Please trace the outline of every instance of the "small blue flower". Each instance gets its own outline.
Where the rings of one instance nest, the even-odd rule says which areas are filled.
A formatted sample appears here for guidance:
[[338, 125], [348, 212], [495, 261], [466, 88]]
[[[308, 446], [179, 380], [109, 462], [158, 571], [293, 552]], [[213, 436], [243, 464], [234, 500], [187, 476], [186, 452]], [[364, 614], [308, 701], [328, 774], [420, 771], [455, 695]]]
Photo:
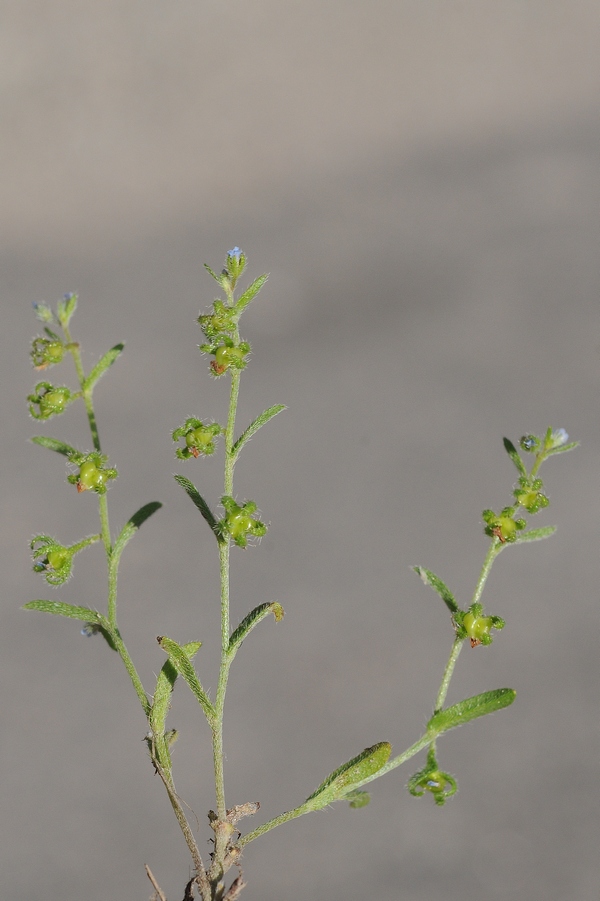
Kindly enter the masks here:
[[234, 247], [234, 248], [229, 251], [228, 251], [227, 255], [228, 257], [236, 259], [238, 262], [242, 253], [241, 249], [237, 246]]

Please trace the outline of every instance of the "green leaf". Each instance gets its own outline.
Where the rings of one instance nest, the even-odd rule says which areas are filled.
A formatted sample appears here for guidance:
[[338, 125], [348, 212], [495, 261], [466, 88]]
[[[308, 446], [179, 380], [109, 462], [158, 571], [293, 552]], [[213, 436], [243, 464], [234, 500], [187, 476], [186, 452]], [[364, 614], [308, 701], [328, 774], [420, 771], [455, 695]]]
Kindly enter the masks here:
[[61, 340], [60, 336], [54, 332], [49, 328], [46, 326], [45, 328], [44, 326], [44, 331], [47, 336], [53, 340], [56, 341], [60, 342]]
[[76, 619], [101, 625], [105, 625], [105, 618], [96, 611], [89, 608], [77, 606], [62, 602], [47, 600], [35, 600], [24, 604], [23, 609], [39, 611]]
[[178, 483], [186, 492], [200, 512], [216, 536], [220, 540], [217, 526], [217, 522], [212, 512], [205, 501], [199, 493], [191, 481], [181, 475], [174, 475], [175, 479]]
[[277, 623], [283, 618], [284, 614], [282, 606], [277, 602], [263, 603], [252, 610], [242, 621], [231, 635], [227, 652], [231, 657], [236, 653], [245, 638], [252, 629], [270, 613], [272, 612]]
[[36, 436], [31, 438], [31, 442], [50, 449], [67, 457], [69, 457], [78, 453], [76, 449], [65, 443], [53, 438], [45, 436]]
[[238, 313], [241, 313], [257, 294], [261, 289], [269, 277], [268, 274], [263, 274], [253, 281], [250, 285], [239, 298], [235, 304], [235, 308]]
[[552, 449], [547, 452], [547, 456], [558, 454], [569, 451], [579, 446], [580, 442], [579, 441], [575, 441]]
[[436, 712], [427, 725], [427, 733], [433, 738], [449, 730], [479, 717], [495, 712], [512, 704], [516, 696], [516, 691], [509, 688], [504, 688], [486, 692], [464, 700], [446, 709]]
[[556, 526], [549, 526], [537, 529], [521, 532], [517, 532], [516, 535], [515, 544], [541, 540], [551, 536], [556, 532]]
[[136, 529], [139, 529], [144, 522], [159, 509], [162, 507], [162, 503], [154, 501], [148, 503], [141, 508], [132, 516], [128, 522], [133, 524]]
[[111, 649], [117, 651], [115, 633], [107, 619], [102, 614], [89, 608], [77, 606], [61, 602], [46, 600], [35, 600], [24, 605], [22, 609], [36, 610], [75, 619], [96, 625]]
[[124, 349], [124, 343], [118, 343], [105, 354], [92, 369], [84, 381], [83, 391], [90, 391], [98, 380], [108, 369], [115, 361]]
[[520, 475], [527, 478], [527, 471], [523, 462], [518, 452], [512, 442], [507, 438], [503, 438], [504, 447], [517, 469]]
[[124, 526], [115, 542], [113, 549], [112, 556], [119, 558], [125, 546], [144, 522], [155, 512], [162, 507], [161, 502], [150, 502], [142, 507], [130, 518]]
[[419, 566], [414, 566], [413, 569], [420, 577], [424, 584], [430, 586], [436, 591], [445, 603], [449, 610], [454, 614], [459, 611], [458, 605], [452, 593], [441, 579], [429, 570]]
[[391, 753], [391, 744], [387, 742], [381, 742], [364, 750], [358, 755], [332, 772], [308, 798], [306, 803], [313, 802], [310, 807], [316, 810], [334, 801], [346, 797], [353, 788], [378, 772], [387, 762]]
[[242, 448], [253, 435], [265, 424], [271, 419], [287, 407], [282, 404], [277, 404], [264, 411], [254, 420], [242, 434], [232, 447], [231, 456], [236, 460]]
[[217, 275], [205, 262], [204, 267], [217, 283], [222, 287], [224, 279], [228, 276]]
[[[158, 676], [149, 719], [154, 741], [154, 748], [160, 764], [166, 772], [171, 773], [171, 763], [169, 749], [169, 744], [165, 736], [165, 727], [166, 717], [170, 706], [172, 693], [178, 674], [169, 658], [164, 664]], [[185, 654], [191, 660], [201, 646], [201, 642], [191, 642], [181, 647]]]
[[193, 666], [188, 655], [182, 646], [167, 637], [158, 637], [158, 643], [169, 656], [170, 660], [177, 671], [185, 680], [202, 707], [207, 718], [210, 724], [214, 721], [215, 711], [213, 706], [203, 689]]

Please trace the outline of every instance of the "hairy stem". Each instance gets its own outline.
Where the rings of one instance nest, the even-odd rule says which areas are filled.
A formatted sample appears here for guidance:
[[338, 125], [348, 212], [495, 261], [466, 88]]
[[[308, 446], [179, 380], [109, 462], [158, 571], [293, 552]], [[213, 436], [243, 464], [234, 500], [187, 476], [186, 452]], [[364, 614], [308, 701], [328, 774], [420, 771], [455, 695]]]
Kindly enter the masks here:
[[445, 669], [435, 705], [434, 712], [435, 713], [442, 709], [445, 701], [455, 666], [463, 644], [465, 640], [455, 637], [450, 655]]
[[495, 559], [507, 544], [501, 542], [498, 538], [494, 538], [490, 544], [473, 594], [472, 603], [479, 602], [488, 577]]
[[[220, 820], [225, 819], [226, 812], [224, 777], [223, 726], [224, 704], [231, 659], [228, 653], [230, 636], [230, 540], [219, 542], [221, 597], [221, 660], [215, 704], [215, 716], [212, 724], [213, 752], [217, 813]], [[232, 369], [229, 406], [225, 438], [225, 457], [224, 490], [225, 495], [232, 496], [233, 490], [233, 477], [235, 462], [233, 451], [235, 426], [241, 374], [239, 370]]]
[[[270, 831], [277, 826], [315, 810], [314, 806], [310, 802], [306, 802], [292, 810], [279, 815], [241, 838], [238, 843], [238, 847], [243, 847], [252, 841]], [[431, 737], [425, 734], [414, 744], [401, 754], [389, 761], [373, 775], [366, 778], [361, 782], [353, 783], [352, 788], [357, 789], [401, 765], [414, 756], [431, 742]]]
[[151, 705], [139, 676], [131, 658], [117, 628], [112, 626], [110, 636], [121, 659], [130, 677], [143, 709], [146, 717], [150, 717]]
[[164, 771], [157, 757], [153, 753], [152, 760], [154, 766], [164, 785], [178, 822], [191, 854], [203, 898], [210, 899], [211, 895], [206, 872], [191, 828], [187, 819], [171, 778]]
[[78, 343], [73, 342], [68, 326], [63, 326], [63, 331], [73, 358], [89, 422], [94, 448], [97, 452], [101, 452], [101, 448], [98, 430], [96, 421], [91, 392], [85, 389], [85, 374], [82, 362], [80, 349]]

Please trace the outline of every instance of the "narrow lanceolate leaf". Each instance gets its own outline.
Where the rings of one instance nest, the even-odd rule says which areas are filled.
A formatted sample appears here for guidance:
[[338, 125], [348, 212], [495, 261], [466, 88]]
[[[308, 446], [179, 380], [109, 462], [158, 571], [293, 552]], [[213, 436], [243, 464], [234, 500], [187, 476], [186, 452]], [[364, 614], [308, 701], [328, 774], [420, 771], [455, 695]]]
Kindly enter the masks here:
[[138, 510], [127, 522], [115, 542], [113, 551], [113, 555], [120, 556], [126, 544], [145, 521], [155, 512], [163, 506], [160, 502], [150, 502]]
[[213, 278], [222, 286], [224, 278], [223, 274], [217, 275], [205, 262], [204, 267]]
[[215, 712], [212, 704], [203, 689], [193, 666], [188, 655], [182, 646], [167, 637], [158, 637], [158, 643], [166, 652], [175, 669], [185, 680], [202, 707], [210, 723], [214, 720]]
[[61, 341], [60, 336], [47, 327], [44, 327], [44, 331], [46, 335], [50, 338], [55, 341]]
[[345, 797], [348, 793], [365, 780], [377, 773], [388, 761], [391, 751], [391, 744], [387, 742], [381, 742], [364, 750], [358, 755], [332, 772], [309, 797], [306, 802], [314, 802], [313, 809], [318, 809], [334, 801]]
[[569, 451], [579, 446], [580, 442], [576, 441], [554, 448], [547, 452], [547, 456], [561, 453]]
[[31, 438], [31, 442], [47, 448], [68, 457], [78, 453], [76, 449], [65, 443], [53, 438], [46, 436], [36, 436]]
[[24, 605], [22, 609], [36, 610], [79, 620], [92, 625], [92, 630], [89, 634], [99, 631], [103, 636], [112, 650], [117, 651], [116, 642], [117, 636], [106, 617], [92, 609], [50, 600], [34, 600]]
[[248, 305], [261, 289], [269, 277], [268, 274], [263, 274], [253, 281], [243, 294], [240, 296], [235, 305], [236, 311], [241, 312]]
[[186, 492], [200, 512], [215, 534], [219, 538], [217, 526], [217, 522], [207, 503], [199, 493], [191, 481], [185, 477], [180, 475], [175, 475], [174, 478]]
[[232, 448], [231, 455], [236, 459], [242, 448], [253, 435], [266, 423], [280, 412], [287, 407], [282, 404], [277, 404], [266, 410], [254, 420], [236, 441]]
[[[164, 663], [158, 676], [150, 717], [150, 724], [155, 731], [164, 731], [167, 712], [170, 706], [171, 696], [178, 674], [170, 659]], [[201, 646], [201, 642], [196, 641], [185, 644], [181, 648], [190, 661], [195, 655]]]
[[144, 522], [155, 512], [162, 507], [162, 503], [154, 501], [146, 504], [137, 511], [133, 515], [128, 522], [132, 524], [135, 529], [139, 529]]
[[516, 691], [509, 688], [504, 688], [486, 692], [464, 700], [444, 710], [435, 713], [427, 725], [427, 733], [433, 738], [449, 730], [479, 717], [495, 712], [512, 704], [516, 696]]
[[[165, 732], [166, 717], [170, 706], [172, 693], [178, 674], [169, 658], [164, 664], [158, 676], [150, 714], [150, 725], [153, 736], [155, 752], [161, 765], [168, 773], [171, 769], [169, 747]], [[201, 646], [201, 642], [192, 642], [183, 646], [182, 649], [187, 656], [191, 660]]]
[[77, 606], [62, 602], [47, 600], [34, 600], [24, 605], [23, 609], [34, 610], [40, 611], [93, 623], [104, 625], [105, 619], [101, 614], [89, 608]]
[[503, 438], [504, 447], [521, 476], [527, 477], [527, 472], [524, 464], [518, 452], [512, 442], [507, 438]]
[[98, 380], [108, 369], [115, 361], [124, 349], [124, 343], [118, 343], [105, 354], [92, 369], [86, 378], [83, 387], [84, 391], [88, 391], [92, 389], [95, 384]]
[[533, 530], [529, 530], [524, 532], [517, 532], [516, 537], [515, 544], [541, 540], [551, 536], [556, 532], [556, 526], [549, 526]]
[[413, 569], [420, 577], [424, 584], [433, 588], [439, 595], [453, 614], [457, 613], [459, 609], [458, 605], [452, 593], [441, 579], [429, 570], [419, 566], [414, 566]]
[[232, 634], [229, 643], [228, 654], [232, 656], [236, 653], [245, 638], [254, 627], [270, 613], [272, 612], [277, 623], [284, 617], [284, 611], [281, 605], [275, 601], [271, 603], [265, 603], [256, 607], [245, 617]]

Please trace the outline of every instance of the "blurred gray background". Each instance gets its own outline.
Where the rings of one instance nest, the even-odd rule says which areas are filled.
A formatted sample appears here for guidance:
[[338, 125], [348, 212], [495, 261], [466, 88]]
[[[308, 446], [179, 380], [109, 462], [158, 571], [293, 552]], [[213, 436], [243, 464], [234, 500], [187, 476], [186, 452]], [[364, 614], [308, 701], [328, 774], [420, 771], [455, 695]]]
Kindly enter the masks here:
[[[149, 692], [164, 658], [155, 635], [205, 642], [196, 661], [205, 685], [214, 691], [218, 661], [217, 563], [209, 531], [171, 474], [185, 472], [214, 505], [220, 493], [220, 460], [176, 462], [169, 433], [189, 415], [222, 419], [228, 384], [210, 380], [195, 319], [218, 294], [201, 265], [222, 266], [226, 250], [239, 244], [249, 256], [249, 278], [270, 270], [271, 280], [242, 322], [254, 354], [241, 386], [240, 428], [274, 402], [290, 406], [248, 445], [237, 470], [236, 495], [255, 499], [271, 528], [259, 547], [234, 553], [232, 622], [261, 601], [279, 599], [287, 613], [281, 625], [267, 620], [248, 638], [233, 667], [226, 718], [228, 803], [262, 802], [252, 827], [301, 802], [332, 769], [375, 741], [390, 740], [399, 753], [416, 739], [429, 717], [452, 637], [445, 608], [409, 569], [416, 562], [433, 569], [467, 605], [487, 546], [480, 520], [482, 508], [508, 504], [515, 474], [500, 439], [563, 426], [583, 447], [548, 463], [543, 473], [553, 504], [532, 522], [560, 526], [550, 542], [505, 551], [492, 571], [485, 602], [509, 624], [490, 649], [464, 649], [448, 702], [494, 687], [514, 686], [519, 696], [513, 708], [449, 735], [440, 744], [442, 766], [458, 777], [461, 792], [441, 810], [404, 790], [422, 756], [373, 785], [371, 806], [358, 812], [341, 805], [278, 829], [246, 849], [244, 901], [359, 900], [389, 901], [597, 901], [600, 891], [598, 840], [598, 538], [600, 338], [600, 12], [596, 0], [505, 2], [286, 2], [5, 0], [0, 6], [2, 327], [2, 724], [2, 899], [145, 900], [152, 894], [142, 866], [149, 863], [170, 900], [180, 900], [189, 869], [187, 851], [142, 744], [146, 724], [125, 672], [102, 640], [81, 638], [78, 623], [19, 610], [30, 598], [51, 597], [102, 608], [106, 581], [98, 547], [77, 558], [74, 580], [55, 592], [31, 571], [27, 542], [42, 531], [69, 543], [97, 529], [96, 499], [66, 485], [63, 459], [26, 442], [33, 433], [51, 434], [88, 449], [85, 417], [77, 406], [45, 425], [28, 420], [25, 399], [37, 380], [28, 358], [31, 337], [40, 333], [30, 303], [80, 291], [80, 309], [72, 325], [88, 367], [119, 339], [127, 350], [95, 392], [101, 437], [121, 476], [108, 495], [113, 531], [149, 499], [165, 503], [125, 551], [121, 569], [119, 624]], [[179, 685], [169, 722], [183, 732], [175, 752], [178, 791], [200, 819], [200, 849], [208, 857], [206, 810], [214, 804], [207, 728], [185, 685]], [[50, 378], [74, 383], [69, 362]]]

